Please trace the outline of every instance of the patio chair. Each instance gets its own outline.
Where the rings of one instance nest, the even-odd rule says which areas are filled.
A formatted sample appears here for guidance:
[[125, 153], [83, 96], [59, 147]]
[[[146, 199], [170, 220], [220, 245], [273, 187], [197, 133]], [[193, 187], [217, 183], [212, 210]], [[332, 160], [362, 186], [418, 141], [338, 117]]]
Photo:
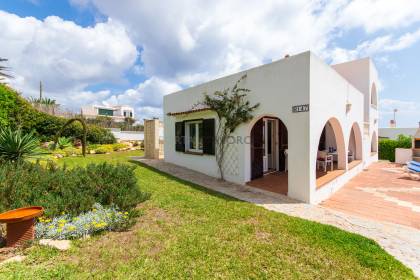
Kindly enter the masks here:
[[333, 171], [333, 155], [329, 155], [326, 151], [318, 151], [317, 156], [317, 169], [319, 169], [319, 166], [322, 165], [324, 169], [324, 172], [327, 172], [327, 167], [329, 163], [331, 166], [331, 171]]

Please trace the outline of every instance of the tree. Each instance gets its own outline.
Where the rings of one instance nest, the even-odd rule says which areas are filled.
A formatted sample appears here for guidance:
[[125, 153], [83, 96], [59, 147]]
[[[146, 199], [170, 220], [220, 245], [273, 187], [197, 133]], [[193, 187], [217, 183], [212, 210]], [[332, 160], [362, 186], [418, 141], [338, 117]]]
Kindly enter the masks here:
[[221, 179], [224, 180], [224, 175], [223, 166], [227, 141], [230, 136], [240, 124], [250, 121], [253, 117], [252, 112], [259, 107], [259, 103], [251, 105], [247, 98], [247, 94], [251, 91], [248, 89], [239, 87], [239, 84], [247, 77], [244, 75], [236, 82], [232, 89], [228, 88], [221, 91], [217, 91], [210, 95], [206, 93], [204, 95], [204, 100], [195, 105], [195, 107], [202, 106], [208, 108], [216, 113], [218, 118], [218, 125], [216, 133], [216, 159], [220, 174]]
[[[10, 68], [2, 65], [0, 65], [0, 80], [4, 80], [6, 78], [13, 78], [13, 76], [9, 74], [8, 74], [4, 72], [10, 70], [8, 69]], [[9, 61], [7, 60], [9, 59], [2, 58], [0, 56], [0, 63], [3, 62]]]

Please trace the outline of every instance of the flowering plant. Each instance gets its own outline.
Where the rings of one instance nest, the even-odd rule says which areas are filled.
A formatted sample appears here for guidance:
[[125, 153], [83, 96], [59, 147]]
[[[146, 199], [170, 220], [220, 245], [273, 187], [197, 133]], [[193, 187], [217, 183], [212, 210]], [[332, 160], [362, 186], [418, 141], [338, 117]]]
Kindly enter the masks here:
[[40, 217], [35, 227], [35, 234], [38, 239], [44, 238], [45, 239], [75, 239], [79, 238], [103, 231], [109, 231], [121, 229], [127, 227], [129, 223], [129, 213], [119, 211], [116, 207], [104, 208], [101, 204], [95, 203], [91, 211], [83, 213], [76, 217], [71, 217], [70, 215], [63, 213], [59, 216], [55, 217], [51, 219], [47, 219]]

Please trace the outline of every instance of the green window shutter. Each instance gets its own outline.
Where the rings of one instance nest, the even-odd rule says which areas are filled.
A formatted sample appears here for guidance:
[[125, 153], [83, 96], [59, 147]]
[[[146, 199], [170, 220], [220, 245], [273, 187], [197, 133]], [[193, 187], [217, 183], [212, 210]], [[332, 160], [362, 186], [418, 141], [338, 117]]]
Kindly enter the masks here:
[[177, 151], [184, 152], [185, 150], [185, 126], [184, 122], [176, 122], [175, 125], [175, 150]]
[[215, 119], [203, 119], [203, 153], [205, 154], [214, 155], [215, 153]]

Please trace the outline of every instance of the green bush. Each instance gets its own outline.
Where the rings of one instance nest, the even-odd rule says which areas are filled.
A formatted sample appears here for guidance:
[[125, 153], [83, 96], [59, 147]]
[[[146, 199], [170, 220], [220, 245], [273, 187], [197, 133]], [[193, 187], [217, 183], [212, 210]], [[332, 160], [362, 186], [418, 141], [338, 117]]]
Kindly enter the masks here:
[[72, 146], [71, 139], [66, 137], [59, 137], [57, 141], [57, 147], [60, 149], [64, 149], [68, 147]]
[[99, 147], [95, 149], [95, 153], [98, 154], [104, 154], [113, 152], [113, 148], [112, 145], [100, 145]]
[[78, 148], [72, 147], [69, 147], [62, 149], [62, 152], [64, 152], [65, 156], [77, 156], [82, 155], [82, 150]]
[[388, 139], [380, 139], [378, 145], [379, 159], [386, 160], [393, 162], [395, 161], [395, 149], [398, 148], [411, 148], [412, 146], [412, 141], [411, 137], [403, 135], [398, 135], [398, 137], [396, 140]]
[[[0, 127], [8, 126], [14, 129], [21, 128], [24, 133], [28, 133], [34, 130], [34, 134], [42, 141], [53, 141], [56, 134], [65, 123], [67, 119], [46, 114], [37, 110], [28, 102], [15, 91], [11, 88], [3, 84], [0, 84]], [[111, 144], [116, 142], [116, 139], [110, 131], [94, 125], [88, 125], [87, 141], [90, 143]], [[73, 123], [63, 131], [62, 136], [69, 137], [73, 137], [78, 139], [82, 139], [83, 132], [81, 123]]]
[[129, 148], [129, 145], [124, 143], [114, 143], [116, 144], [112, 144], [113, 151], [117, 151], [122, 150]]
[[59, 215], [64, 212], [74, 216], [90, 210], [95, 203], [99, 203], [104, 206], [115, 206], [122, 210], [128, 210], [134, 207], [139, 203], [147, 199], [148, 195], [139, 190], [134, 172], [135, 167], [121, 164], [117, 165], [111, 165], [106, 163], [89, 165], [85, 168], [77, 167], [73, 169], [59, 168], [50, 164], [45, 168], [39, 164], [25, 162], [19, 165], [8, 163], [0, 165], [0, 212], [30, 205], [44, 206], [46, 216], [50, 217]]

